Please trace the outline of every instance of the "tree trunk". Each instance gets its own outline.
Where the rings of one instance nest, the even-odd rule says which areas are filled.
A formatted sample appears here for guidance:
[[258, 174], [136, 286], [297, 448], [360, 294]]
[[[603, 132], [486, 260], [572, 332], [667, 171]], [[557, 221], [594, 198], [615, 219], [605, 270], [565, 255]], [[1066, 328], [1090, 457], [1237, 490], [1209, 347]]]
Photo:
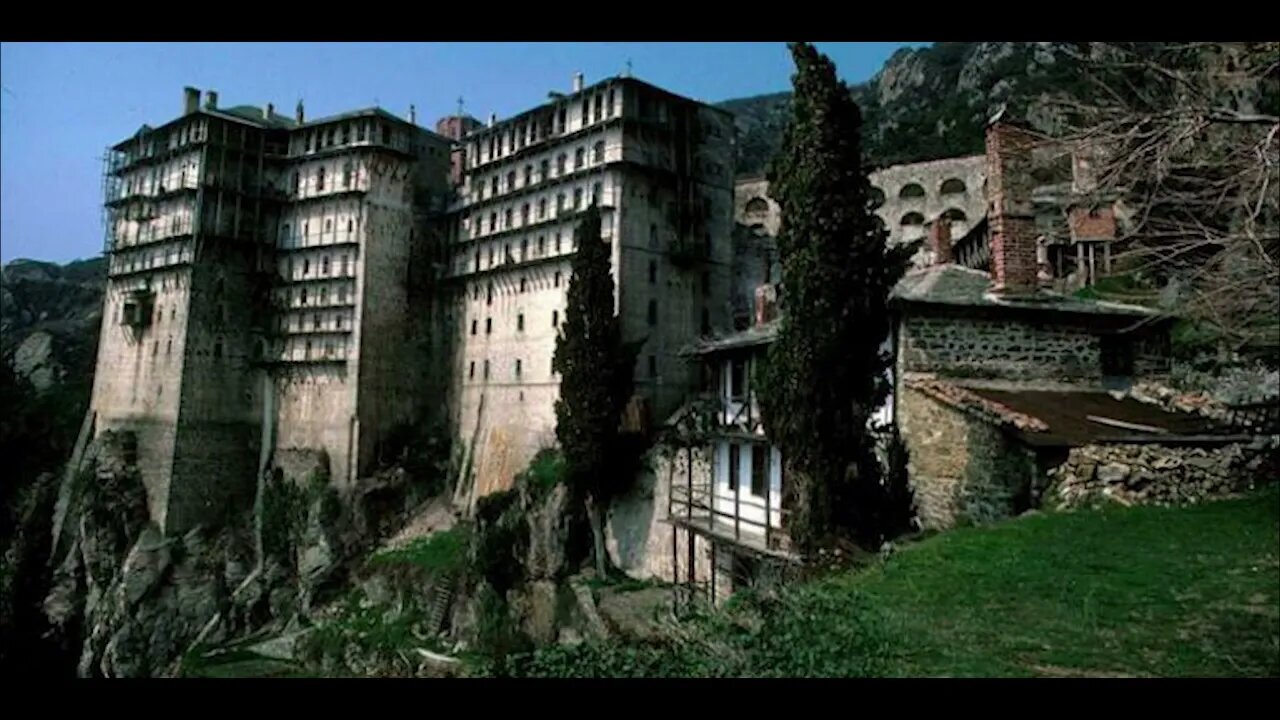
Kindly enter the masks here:
[[601, 519], [600, 507], [593, 497], [588, 496], [586, 500], [586, 507], [593, 539], [593, 552], [596, 571], [599, 578], [603, 579], [607, 577], [607, 558], [605, 550], [604, 534]]

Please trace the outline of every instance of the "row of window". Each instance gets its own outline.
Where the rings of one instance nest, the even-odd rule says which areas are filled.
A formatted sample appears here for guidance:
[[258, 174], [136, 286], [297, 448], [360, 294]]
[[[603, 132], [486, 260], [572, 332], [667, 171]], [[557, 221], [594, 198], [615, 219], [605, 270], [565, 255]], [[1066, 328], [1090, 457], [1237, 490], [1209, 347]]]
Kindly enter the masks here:
[[[330, 295], [328, 287], [321, 287], [313, 293], [306, 287], [302, 287], [292, 295], [295, 307], [318, 306], [325, 306], [330, 304]], [[340, 304], [348, 304], [348, 283], [340, 283], [333, 294], [333, 302]]]
[[[569, 205], [569, 196], [563, 192], [556, 194], [554, 206], [555, 213], [550, 215], [548, 198], [541, 198], [535, 203], [524, 202], [520, 209], [520, 224], [516, 225], [514, 207], [508, 207], [500, 214], [496, 211], [489, 213], [487, 226], [484, 216], [478, 216], [470, 238], [525, 226], [531, 223], [555, 218], [568, 210], [581, 211], [587, 207], [586, 195], [582, 186], [572, 190], [572, 205]], [[590, 202], [597, 204], [605, 202], [603, 182], [595, 182], [591, 187]]]
[[[905, 226], [916, 226], [923, 225], [925, 221], [924, 216], [918, 212], [912, 211], [903, 215], [900, 221], [900, 225]], [[940, 217], [951, 222], [966, 222], [967, 216], [962, 210], [952, 208], [942, 213]]]
[[286, 321], [283, 317], [277, 320], [277, 326], [280, 331], [302, 332], [311, 331], [347, 331], [351, 329], [349, 319], [345, 313], [334, 313], [327, 315], [311, 314], [309, 324], [306, 318], [295, 316]]
[[[658, 378], [658, 363], [656, 355], [649, 355], [647, 359], [647, 367], [649, 378]], [[513, 378], [522, 379], [524, 367], [522, 359], [516, 358], [512, 364]], [[490, 365], [490, 360], [484, 359], [481, 366], [482, 379], [487, 380], [491, 378]], [[476, 379], [477, 364], [474, 360], [469, 362], [468, 373], [468, 379], [472, 380]], [[555, 373], [553, 362], [549, 363], [549, 374], [554, 377]]]
[[[352, 121], [299, 131], [295, 131], [292, 146], [293, 154], [312, 153], [331, 147], [342, 147], [352, 142], [365, 143], [367, 138], [372, 140], [379, 137], [375, 132], [374, 123], [368, 119], [363, 121]], [[391, 145], [393, 134], [391, 124], [382, 122], [377, 129], [380, 134], [380, 142], [384, 145]]]
[[[492, 305], [494, 296], [494, 286], [492, 282], [487, 284], [486, 292], [486, 305]], [[560, 287], [562, 280], [562, 272], [556, 271], [553, 276], [553, 286], [557, 288]], [[527, 278], [521, 277], [519, 283], [519, 293], [527, 292], [528, 284]], [[478, 300], [480, 293], [480, 286], [477, 284], [473, 286], [473, 299]]]
[[[569, 109], [567, 105], [562, 105], [553, 111], [538, 114], [526, 121], [514, 123], [503, 132], [495, 132], [470, 143], [466, 155], [474, 160], [469, 163], [470, 167], [499, 159], [553, 135], [560, 135], [569, 131]], [[580, 119], [579, 128], [613, 116], [616, 111], [616, 89], [610, 89], [607, 94], [597, 93], [583, 97], [579, 105]]]
[[[342, 254], [333, 267], [335, 277], [350, 277], [353, 267], [349, 254]], [[316, 267], [317, 272], [315, 277], [329, 277], [331, 268], [330, 256], [326, 254], [320, 260]], [[300, 265], [301, 271], [300, 278], [309, 278], [312, 274], [312, 264], [310, 258], [302, 258]], [[285, 279], [294, 279], [295, 260], [291, 259], [284, 263], [282, 270]]]
[[[516, 332], [523, 332], [525, 328], [525, 317], [523, 313], [518, 313], [516, 320]], [[558, 328], [560, 318], [558, 310], [552, 310], [551, 315], [551, 327]], [[492, 334], [493, 327], [492, 318], [485, 318], [484, 326], [486, 335]], [[478, 334], [478, 319], [472, 318], [470, 326], [470, 335], [475, 336]]]
[[[482, 178], [474, 178], [477, 201], [495, 197], [503, 193], [511, 193], [518, 189], [526, 188], [538, 183], [545, 182], [555, 177], [561, 177], [568, 173], [568, 154], [560, 153], [555, 160], [555, 174], [551, 173], [551, 159], [544, 159], [540, 161], [535, 182], [534, 167], [531, 163], [524, 165], [522, 174], [518, 174], [514, 169], [505, 173], [505, 183], [501, 182], [504, 176], [496, 172], [486, 180]], [[593, 144], [591, 151], [591, 164], [596, 165], [604, 162], [606, 157], [606, 143], [602, 140]], [[577, 171], [587, 167], [587, 152], [585, 147], [579, 147], [574, 151], [573, 170]]]
[[[967, 187], [963, 180], [956, 178], [950, 178], [943, 181], [939, 186], [939, 194], [944, 196], [962, 194], [967, 193]], [[910, 182], [901, 187], [898, 194], [898, 199], [914, 199], [926, 197], [926, 190], [920, 183]], [[884, 191], [877, 187], [872, 187], [873, 198], [878, 204], [884, 200], [885, 196]]]

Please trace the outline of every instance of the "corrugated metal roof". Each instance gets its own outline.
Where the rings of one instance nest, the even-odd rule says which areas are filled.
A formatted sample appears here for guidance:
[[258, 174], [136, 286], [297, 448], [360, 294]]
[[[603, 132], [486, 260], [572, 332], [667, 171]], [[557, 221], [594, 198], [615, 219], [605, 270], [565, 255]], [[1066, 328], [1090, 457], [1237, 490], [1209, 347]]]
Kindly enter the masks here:
[[1103, 301], [1089, 300], [1042, 290], [1034, 297], [1022, 298], [1002, 297], [991, 294], [991, 278], [987, 273], [954, 264], [933, 266], [909, 272], [897, 285], [892, 294], [893, 299], [900, 302], [976, 307], [1018, 309], [1077, 314], [1153, 317], [1160, 313], [1150, 308]]

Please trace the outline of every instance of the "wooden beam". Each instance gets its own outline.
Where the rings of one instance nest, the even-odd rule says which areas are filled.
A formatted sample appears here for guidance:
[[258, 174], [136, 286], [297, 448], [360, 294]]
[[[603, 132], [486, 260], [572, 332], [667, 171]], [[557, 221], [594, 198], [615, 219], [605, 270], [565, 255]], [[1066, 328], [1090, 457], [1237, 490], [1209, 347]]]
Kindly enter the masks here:
[[1159, 434], [1168, 434], [1169, 430], [1157, 427], [1126, 422], [1098, 416], [1089, 415], [1085, 417], [1091, 421], [1101, 424], [1125, 429], [1134, 430]]

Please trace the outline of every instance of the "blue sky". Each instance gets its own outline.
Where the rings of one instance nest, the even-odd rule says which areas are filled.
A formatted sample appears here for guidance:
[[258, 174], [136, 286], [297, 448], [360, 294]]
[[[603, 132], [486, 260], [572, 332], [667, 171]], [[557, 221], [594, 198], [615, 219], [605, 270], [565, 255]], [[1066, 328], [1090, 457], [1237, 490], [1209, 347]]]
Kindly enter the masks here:
[[[291, 114], [300, 97], [310, 118], [377, 104], [403, 117], [415, 104], [419, 123], [433, 128], [436, 118], [454, 112], [461, 96], [465, 111], [483, 119], [491, 112], [502, 118], [543, 102], [550, 90], [568, 91], [573, 73], [583, 72], [588, 83], [623, 72], [630, 60], [633, 75], [677, 93], [710, 102], [789, 89], [792, 66], [784, 43], [3, 43], [0, 54], [0, 263], [23, 257], [63, 262], [101, 252], [101, 156], [104, 148], [131, 135], [142, 123], [159, 124], [179, 115], [183, 86], [217, 90], [222, 106], [275, 104], [281, 113]], [[844, 80], [858, 83], [871, 77], [897, 48], [928, 43], [817, 43], [832, 58]]]

